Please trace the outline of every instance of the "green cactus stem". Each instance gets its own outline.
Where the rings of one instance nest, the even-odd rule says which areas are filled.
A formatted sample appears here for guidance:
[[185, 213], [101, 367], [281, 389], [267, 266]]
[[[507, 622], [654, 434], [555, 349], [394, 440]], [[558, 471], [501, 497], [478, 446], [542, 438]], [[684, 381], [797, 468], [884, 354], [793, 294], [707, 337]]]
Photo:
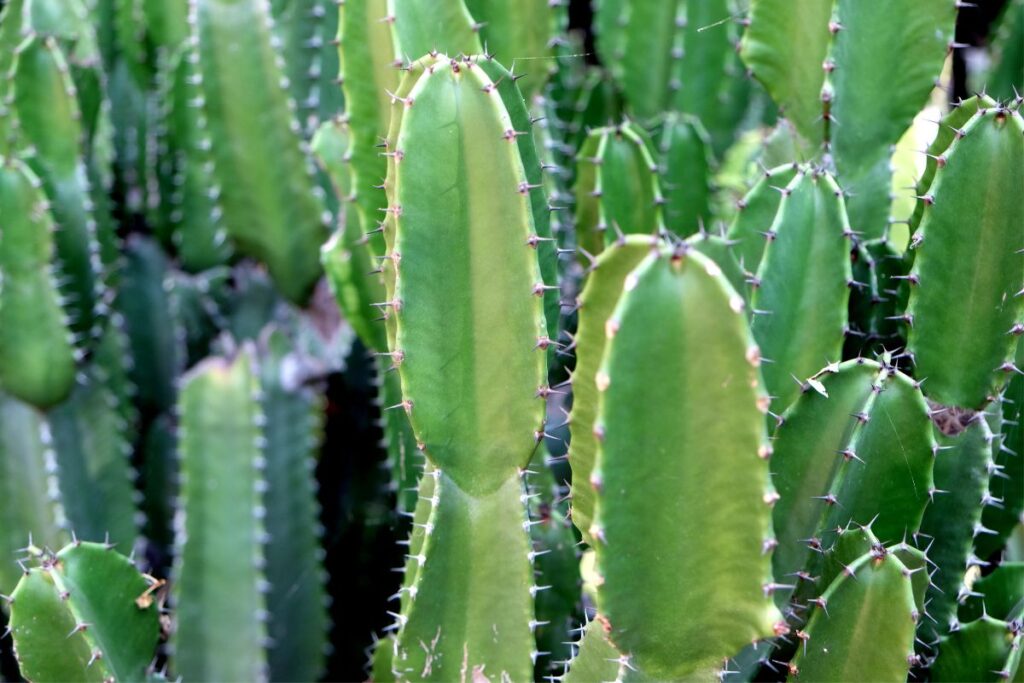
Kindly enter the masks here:
[[[907, 350], [913, 355], [917, 376], [927, 379], [924, 388], [929, 397], [942, 404], [977, 409], [992, 398], [1018, 369], [1012, 364], [1017, 340], [1024, 329], [1024, 260], [1019, 251], [1024, 248], [1015, 201], [1024, 187], [1024, 121], [1018, 111], [996, 108], [980, 110], [963, 128], [942, 158], [933, 184], [921, 201], [926, 204], [919, 229], [912, 239], [917, 251], [910, 277], [910, 297], [904, 320], [910, 325]], [[956, 282], [972, 295], [950, 299], [943, 283]], [[960, 239], [963, 216], [972, 216], [973, 239]]]
[[192, 369], [183, 382], [179, 403], [180, 506], [175, 525], [176, 558], [172, 584], [177, 623], [172, 640], [174, 669], [185, 678], [197, 680], [263, 680], [267, 678], [267, 617], [265, 593], [270, 589], [264, 575], [266, 538], [264, 497], [266, 492], [263, 418], [252, 349], [246, 347], [231, 361], [214, 356]]
[[[767, 476], [768, 443], [763, 420], [769, 403], [759, 376], [760, 354], [749, 333], [742, 298], [728, 285], [716, 263], [683, 246], [672, 253], [653, 253], [626, 279], [623, 295], [604, 328], [609, 338], [595, 382], [600, 395], [594, 429], [599, 442], [596, 464], [589, 480], [597, 493], [596, 515], [589, 534], [595, 539], [599, 572], [598, 609], [610, 625], [610, 639], [628, 656], [629, 666], [656, 680], [676, 680], [695, 675], [708, 676], [747, 643], [770, 634], [776, 613], [767, 592], [769, 557], [761, 550], [770, 539], [770, 513], [776, 496]], [[716, 589], [711, 595], [692, 591], [695, 580], [708, 574], [716, 576]], [[718, 341], [711, 349], [700, 341], [710, 335]]]
[[753, 312], [752, 331], [767, 361], [763, 370], [767, 390], [773, 397], [773, 409], [778, 414], [795, 400], [803, 380], [816, 372], [824, 361], [839, 359], [847, 323], [849, 292], [852, 279], [849, 260], [851, 230], [847, 220], [842, 193], [831, 176], [817, 170], [805, 168], [783, 189], [778, 211], [765, 236], [767, 243], [763, 257], [753, 282], [754, 290], [751, 301]]
[[78, 681], [143, 680], [154, 654], [159, 634], [157, 596], [153, 594], [155, 581], [141, 574], [128, 558], [112, 549], [111, 545], [75, 541], [55, 554], [50, 551], [34, 549], [39, 565], [28, 570], [11, 597], [11, 629], [22, 674], [30, 681]]
[[324, 201], [315, 188], [313, 163], [301, 141], [292, 101], [282, 84], [283, 67], [271, 44], [270, 19], [266, 3], [249, 0], [190, 0], [190, 20], [199, 48], [199, 77], [213, 148], [216, 176], [219, 181], [226, 230], [244, 251], [266, 262], [279, 288], [293, 303], [304, 304], [320, 274], [319, 249], [327, 234]]
[[0, 212], [4, 217], [3, 242], [0, 246], [0, 270], [3, 274], [3, 286], [0, 290], [0, 386], [11, 395], [40, 407], [48, 407], [58, 403], [70, 393], [74, 382], [76, 354], [67, 316], [62, 306], [57, 284], [59, 276], [54, 266], [55, 250], [55, 228], [39, 179], [20, 161], [7, 158], [0, 160]]

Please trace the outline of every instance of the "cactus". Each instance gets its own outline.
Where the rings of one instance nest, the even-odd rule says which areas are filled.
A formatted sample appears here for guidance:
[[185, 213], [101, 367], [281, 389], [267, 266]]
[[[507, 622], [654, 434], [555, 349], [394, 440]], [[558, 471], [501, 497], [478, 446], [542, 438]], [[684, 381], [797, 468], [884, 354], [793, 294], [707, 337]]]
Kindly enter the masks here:
[[757, 0], [753, 3], [741, 50], [744, 61], [798, 131], [810, 151], [827, 142], [834, 159], [836, 177], [849, 194], [850, 224], [867, 240], [883, 238], [889, 220], [890, 150], [926, 101], [952, 41], [957, 3], [907, 0], [896, 3], [850, 0], [819, 0], [797, 4], [773, 0]]
[[516, 81], [527, 103], [543, 88], [549, 72], [553, 70], [554, 64], [546, 58], [550, 55], [559, 21], [558, 14], [560, 6], [569, 4], [563, 0], [531, 0], [524, 2], [509, 0], [466, 0], [466, 6], [479, 30], [487, 52], [494, 55], [514, 73], [523, 76]]
[[[805, 631], [796, 633], [802, 645], [789, 669], [792, 675], [809, 680], [845, 681], [852, 680], [905, 681], [912, 660], [915, 626], [920, 614], [914, 592], [914, 575], [925, 572], [925, 566], [908, 567], [893, 550], [880, 543], [867, 532], [871, 542], [869, 551], [843, 563], [842, 569], [820, 597]], [[870, 656], [861, 656], [868, 642], [872, 644]], [[874, 625], [871, 632], [857, 626], [867, 623]]]
[[55, 478], [56, 466], [48, 424], [40, 413], [30, 406], [7, 395], [0, 395], [0, 481], [3, 487], [3, 495], [0, 499], [0, 568], [0, 593], [10, 595], [23, 573], [13, 559], [26, 546], [26, 540], [41, 547], [57, 547], [66, 540], [65, 535], [66, 519]]
[[[971, 567], [980, 565], [981, 560], [974, 556], [973, 540], [986, 532], [981, 523], [984, 506], [996, 504], [988, 498], [989, 474], [994, 471], [993, 450], [998, 450], [998, 437], [992, 434], [982, 413], [967, 417], [967, 425], [960, 425], [954, 416], [949, 416], [946, 428], [952, 435], [940, 433], [934, 468], [934, 486], [938, 491], [926, 510], [919, 532], [928, 542], [928, 555], [934, 569], [928, 594], [930, 619], [921, 625], [928, 643], [947, 632], [950, 622], [956, 620], [956, 603], [969, 591], [964, 584], [965, 575]], [[954, 430], [963, 428], [961, 433], [953, 435]]]
[[606, 622], [596, 619], [580, 627], [581, 636], [578, 642], [574, 644], [578, 650], [562, 680], [566, 683], [588, 683], [593, 681], [619, 680], [624, 676], [625, 660], [608, 638]]
[[0, 386], [11, 395], [41, 407], [50, 407], [68, 396], [74, 382], [76, 354], [67, 315], [62, 307], [54, 264], [55, 228], [38, 178], [20, 161], [5, 157], [0, 162], [0, 211], [4, 216], [3, 244], [0, 248], [0, 270], [3, 274], [3, 286], [0, 290]]
[[[943, 404], [977, 409], [995, 395], [1015, 370], [1012, 360], [1016, 340], [1024, 330], [1024, 263], [1017, 252], [1023, 248], [1012, 197], [1024, 186], [1024, 121], [1019, 112], [999, 107], [980, 111], [961, 128], [957, 138], [943, 154], [933, 184], [922, 200], [926, 205], [918, 232], [914, 234], [915, 258], [909, 281], [911, 288], [905, 319], [910, 327], [907, 344], [919, 376], [929, 378], [925, 386], [929, 397]], [[939, 301], [934, 283], [949, 280], [972, 283], [972, 295], [957, 302]], [[978, 239], [954, 240], [961, 216], [973, 215]], [[986, 194], [968, 189], [984, 187]], [[986, 264], [983, 255], [994, 259]]]
[[[475, 60], [440, 57], [420, 62], [408, 73], [393, 106], [402, 114], [393, 122], [390, 142], [388, 238], [389, 342], [402, 379], [403, 401], [393, 408], [408, 411], [418, 441], [433, 465], [434, 489], [418, 568], [401, 615], [394, 665], [397, 675], [415, 678], [445, 678], [460, 665], [474, 669], [484, 666], [515, 678], [529, 676], [533, 646], [532, 573], [520, 470], [525, 467], [543, 430], [543, 399], [546, 395], [543, 349], [550, 343], [542, 310], [544, 286], [532, 238], [537, 236], [530, 198], [531, 188], [516, 138], [530, 132], [517, 130], [490, 76]], [[492, 298], [485, 306], [476, 305], [472, 297], [451, 299], [448, 293], [476, 291], [475, 278], [487, 277]], [[457, 570], [470, 591], [466, 601], [444, 599], [443, 583], [453, 579]], [[456, 137], [449, 141], [431, 133], [438, 117], [453, 117]], [[506, 549], [491, 562], [467, 565], [459, 558], [488, 556], [482, 552], [489, 542]], [[429, 170], [439, 168], [456, 172], [455, 196], [439, 198], [452, 180]], [[442, 320], [458, 336], [449, 338], [431, 333]], [[438, 239], [451, 251], [445, 259], [436, 259]], [[444, 206], [462, 206], [454, 221]], [[487, 355], [471, 353], [486, 340]], [[446, 403], [453, 396], [460, 397], [454, 411]], [[453, 355], [453, 348], [467, 349], [469, 355]], [[492, 630], [500, 634], [497, 644], [491, 638]], [[455, 92], [464, 93], [455, 108]]]
[[141, 522], [134, 485], [136, 476], [131, 464], [131, 430], [135, 420], [127, 390], [127, 374], [122, 366], [127, 343], [120, 329], [110, 324], [98, 346], [94, 363], [86, 373], [85, 381], [76, 387], [69, 398], [49, 413], [50, 432], [55, 453], [61, 497], [70, 528], [85, 538], [108, 539], [126, 553], [133, 549]]
[[[315, 191], [313, 163], [302, 147], [294, 117], [295, 105], [281, 85], [284, 67], [275, 57], [271, 44], [270, 20], [263, 3], [252, 0], [190, 0], [190, 21], [194, 27], [193, 40], [198, 42], [200, 89], [210, 127], [216, 175], [221, 193], [226, 231], [243, 249], [265, 260], [280, 289], [294, 302], [304, 304], [319, 274], [319, 248], [326, 234], [323, 198]], [[273, 166], [265, 162], [274, 158]]]
[[[176, 559], [173, 578], [177, 625], [172, 640], [174, 668], [184, 677], [203, 680], [261, 680], [267, 678], [266, 627], [265, 526], [266, 457], [262, 454], [264, 417], [259, 402], [259, 387], [251, 348], [244, 348], [233, 361], [212, 357], [193, 369], [184, 382], [178, 404], [180, 424], [179, 449], [181, 481], [180, 506], [175, 522]], [[218, 606], [210, 611], [206, 600], [215, 600]], [[222, 457], [208, 458], [208, 453], [218, 453]]]
[[671, 231], [680, 236], [691, 235], [711, 225], [710, 197], [711, 193], [710, 182], [711, 171], [710, 140], [699, 119], [688, 117], [674, 117], [666, 121], [660, 141], [662, 175], [661, 184], [664, 189], [664, 210], [665, 221]]
[[39, 565], [26, 571], [10, 599], [12, 633], [19, 664], [24, 675], [32, 681], [105, 680], [143, 680], [154, 654], [159, 633], [157, 600], [152, 593], [154, 580], [141, 575], [128, 558], [115, 551], [111, 545], [75, 541], [58, 552], [35, 548], [29, 549]]
[[208, 121], [202, 109], [196, 106], [202, 96], [198, 86], [198, 54], [195, 46], [190, 43], [177, 53], [168, 66], [169, 80], [166, 144], [171, 168], [166, 172], [171, 184], [163, 204], [169, 207], [170, 240], [175, 247], [183, 268], [194, 273], [226, 263], [232, 252], [223, 221], [223, 208], [220, 201], [221, 189], [213, 171], [212, 143]]
[[847, 220], [842, 195], [833, 178], [814, 169], [803, 168], [783, 190], [777, 214], [765, 236], [768, 243], [753, 283], [752, 308], [752, 331], [768, 362], [763, 370], [767, 390], [773, 397], [775, 411], [780, 412], [793, 402], [804, 379], [817, 371], [823, 359], [830, 362], [839, 358], [847, 322], [847, 307], [852, 277], [848, 257], [852, 232]]
[[664, 201], [658, 178], [658, 167], [650, 141], [645, 132], [634, 124], [628, 122], [619, 126], [592, 131], [579, 152], [576, 184], [577, 238], [580, 247], [593, 256], [597, 255], [621, 233], [630, 234], [642, 233], [657, 234], [664, 230], [662, 205]]
[[[994, 471], [989, 483], [989, 498], [999, 504], [986, 506], [982, 513], [981, 525], [989, 531], [975, 538], [976, 555], [983, 560], [987, 559], [1004, 545], [1024, 512], [1024, 459], [1021, 455], [1024, 451], [1024, 376], [1018, 374], [1010, 382], [1002, 397], [1000, 433], [1002, 438], [994, 456]], [[1024, 345], [1019, 342], [1015, 363], [1019, 367], [1024, 367]]]
[[[35, 680], [356, 680], [365, 671], [375, 680], [1013, 680], [1021, 676], [1024, 347], [1024, 264], [1018, 224], [1024, 151], [1021, 97], [1012, 91], [1021, 0], [1011, 0], [987, 37], [972, 30], [981, 14], [956, 0], [598, 0], [591, 23], [561, 0], [0, 0], [0, 555], [0, 596], [15, 639], [0, 638], [2, 677]], [[86, 570], [103, 615], [84, 617], [80, 590], [61, 596], [60, 583]], [[943, 70], [955, 24], [973, 43], [966, 69]], [[947, 106], [947, 94], [988, 82], [986, 93]]]
[[765, 171], [763, 176], [738, 203], [738, 212], [727, 232], [728, 238], [736, 243], [736, 250], [741, 266], [750, 273], [756, 273], [762, 260], [766, 243], [766, 234], [770, 231], [786, 189], [797, 173], [798, 168], [793, 165], [787, 165]]
[[[933, 437], [928, 407], [915, 382], [890, 366], [859, 359], [831, 365], [807, 381], [807, 389], [782, 417], [773, 442], [772, 477], [781, 497], [773, 510], [778, 547], [773, 557], [774, 576], [782, 588], [776, 595], [779, 605], [792, 598], [799, 602], [813, 591], [819, 575], [822, 549], [831, 548], [837, 530], [851, 523], [870, 524], [881, 543], [896, 543], [919, 528], [929, 497], [935, 493], [933, 482], [933, 455], [939, 449]], [[897, 451], [889, 446], [892, 442], [901, 444]]]
[[296, 114], [306, 136], [311, 137], [316, 131], [319, 124], [341, 113], [344, 103], [341, 89], [337, 87], [336, 78], [339, 70], [338, 55], [334, 42], [338, 29], [339, 13], [335, 5], [327, 0], [303, 0], [299, 2], [272, 2], [271, 7], [275, 34], [282, 45], [286, 75], [292, 100], [296, 103]]
[[[597, 460], [589, 479], [597, 493], [595, 518], [589, 532], [595, 541], [599, 569], [598, 606], [611, 628], [611, 638], [628, 656], [629, 667], [665, 681], [710, 672], [749, 641], [770, 633], [773, 608], [762, 588], [769, 578], [768, 559], [761, 546], [770, 539], [769, 510], [776, 498], [766, 475], [768, 447], [763, 418], [768, 402], [759, 377], [760, 354], [747, 329], [742, 300], [723, 279], [716, 264], [683, 247], [671, 254], [653, 253], [625, 280], [623, 296], [604, 327], [609, 338], [595, 381], [600, 395], [594, 430], [598, 438]], [[717, 577], [714, 595], [699, 595], [689, 587], [707, 571]], [[697, 352], [702, 336], [711, 333], [719, 342], [713, 353]], [[723, 495], [718, 501], [706, 497], [713, 490]], [[645, 496], [628, 495], [643, 485]], [[722, 383], [721, 377], [734, 377], [737, 381]], [[721, 480], [710, 485], [705, 477]]]
[[326, 580], [319, 541], [322, 534], [312, 475], [316, 463], [311, 456], [321, 441], [322, 411], [310, 389], [289, 387], [285, 367], [292, 344], [283, 332], [269, 327], [264, 338], [259, 370], [262, 399], [266, 491], [264, 501], [266, 508], [266, 577], [270, 585], [266, 603], [270, 618], [267, 631], [272, 643], [267, 655], [272, 680], [315, 680], [322, 676], [327, 650]]
[[984, 616], [959, 628], [941, 641], [939, 653], [931, 669], [932, 679], [939, 682], [968, 680], [990, 681], [1013, 680], [1020, 674], [1020, 652], [1023, 645], [1020, 629], [1020, 615], [1018, 610], [1016, 621]]
[[42, 181], [55, 223], [54, 242], [57, 258], [55, 263], [68, 321], [80, 348], [89, 348], [99, 335], [103, 304], [100, 300], [103, 265], [100, 261], [96, 222], [83, 160], [81, 117], [68, 65], [53, 38], [30, 37], [17, 48], [13, 80], [13, 95], [16, 120], [15, 146], [24, 148], [23, 158]]

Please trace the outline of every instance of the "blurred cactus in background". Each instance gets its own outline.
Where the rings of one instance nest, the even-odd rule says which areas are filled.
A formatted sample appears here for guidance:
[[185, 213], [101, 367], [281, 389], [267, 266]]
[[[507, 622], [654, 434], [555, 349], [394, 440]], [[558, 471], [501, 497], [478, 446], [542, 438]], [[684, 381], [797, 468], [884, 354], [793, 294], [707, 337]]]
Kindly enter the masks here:
[[10, 0], [0, 3], [0, 623], [0, 680], [59, 681], [754, 681], [998, 681], [1024, 678], [1024, 1], [800, 0]]

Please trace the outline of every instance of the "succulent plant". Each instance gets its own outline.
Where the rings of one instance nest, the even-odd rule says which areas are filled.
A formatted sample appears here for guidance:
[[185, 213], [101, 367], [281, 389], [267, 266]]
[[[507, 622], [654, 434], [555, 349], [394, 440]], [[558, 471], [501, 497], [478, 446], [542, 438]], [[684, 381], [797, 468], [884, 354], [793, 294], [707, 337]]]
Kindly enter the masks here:
[[0, 678], [31, 681], [248, 680], [498, 681], [1019, 680], [1024, 673], [1024, 231], [1024, 140], [1020, 64], [1021, 0], [1008, 0], [976, 58], [943, 66], [982, 16], [973, 4], [951, 0], [751, 0], [598, 0], [590, 26], [567, 0], [0, 0], [0, 567]]

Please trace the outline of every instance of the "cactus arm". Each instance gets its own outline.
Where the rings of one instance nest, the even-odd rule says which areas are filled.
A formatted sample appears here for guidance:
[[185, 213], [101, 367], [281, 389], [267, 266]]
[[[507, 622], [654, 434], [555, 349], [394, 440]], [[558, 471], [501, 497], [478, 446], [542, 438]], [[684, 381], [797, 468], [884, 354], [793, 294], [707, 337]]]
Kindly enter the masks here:
[[171, 311], [169, 296], [163, 285], [170, 271], [166, 256], [154, 241], [140, 236], [134, 236], [126, 240], [123, 282], [116, 305], [123, 316], [130, 347], [130, 355], [133, 360], [130, 377], [138, 392], [137, 401], [141, 407], [160, 412], [170, 410], [174, 404], [176, 393], [175, 380], [185, 363], [185, 350], [180, 341], [180, 331]]
[[[388, 205], [384, 189], [378, 187], [387, 174], [388, 160], [377, 146], [387, 135], [392, 93], [396, 93], [401, 73], [396, 69], [390, 27], [386, 20], [388, 16], [387, 0], [346, 0], [339, 8], [339, 55], [342, 86], [346, 102], [346, 112], [351, 130], [352, 197], [357, 204], [362, 223], [361, 232], [371, 232], [385, 216], [381, 211]], [[368, 237], [371, 255], [380, 256], [385, 252], [383, 236], [375, 232]]]
[[848, 567], [853, 575], [841, 574], [821, 597], [828, 607], [815, 610], [806, 631], [809, 640], [793, 661], [801, 680], [822, 681], [870, 680], [875, 681], [905, 681], [909, 669], [908, 658], [913, 652], [916, 607], [911, 579], [905, 566], [894, 555], [887, 553], [880, 558], [874, 554], [864, 555]]
[[0, 593], [10, 595], [23, 573], [15, 561], [16, 555], [30, 537], [37, 547], [57, 547], [67, 539], [63, 529], [66, 523], [54, 474], [56, 468], [47, 424], [41, 414], [30, 406], [7, 395], [0, 395]]
[[829, 505], [823, 529], [835, 529], [850, 523], [872, 523], [872, 530], [883, 543], [895, 543], [918, 529], [926, 506], [934, 488], [933, 463], [936, 448], [927, 404], [917, 384], [901, 373], [886, 371], [888, 378], [880, 378], [881, 392], [874, 396], [865, 408], [871, 418], [854, 431], [849, 447], [863, 459], [864, 463], [839, 457], [843, 464], [829, 492], [839, 500], [835, 505]]
[[598, 445], [597, 438], [594, 434], [594, 422], [597, 415], [598, 393], [596, 377], [607, 342], [606, 324], [619, 300], [626, 277], [657, 244], [652, 237], [636, 235], [615, 243], [599, 257], [588, 279], [581, 295], [577, 341], [577, 363], [573, 378], [573, 406], [570, 418], [572, 436], [568, 457], [572, 469], [571, 500], [571, 519], [587, 543], [593, 547], [594, 540], [589, 531], [593, 520], [595, 492], [590, 480]]
[[[747, 328], [742, 300], [720, 275], [720, 268], [700, 254], [650, 255], [626, 280], [625, 291], [606, 327], [610, 337], [597, 381], [600, 394], [597, 424], [600, 445], [592, 478], [598, 491], [595, 522], [592, 528], [602, 582], [598, 588], [598, 608], [611, 625], [611, 639], [645, 675], [657, 680], [676, 680], [713, 669], [752, 640], [769, 634], [775, 610], [761, 588], [769, 574], [769, 559], [761, 550], [770, 533], [770, 503], [775, 499], [767, 475], [767, 444], [763, 415], [767, 405], [758, 370], [760, 357]], [[695, 580], [710, 573], [716, 577], [716, 589], [711, 595], [692, 591]], [[700, 342], [710, 336], [718, 341], [712, 349]]]
[[645, 133], [634, 124], [628, 122], [618, 126], [593, 130], [577, 158], [578, 166], [575, 192], [578, 208], [577, 230], [581, 245], [594, 256], [617, 239], [619, 234], [656, 234], [663, 228], [662, 209], [663, 199], [658, 178], [659, 170]]
[[[929, 193], [938, 169], [938, 159], [944, 155], [957, 137], [957, 131], [964, 127], [980, 109], [996, 108], [998, 104], [990, 98], [982, 95], [969, 98], [961, 102], [944, 116], [933, 141], [929, 146], [924, 169], [916, 186], [915, 195], [922, 198]], [[909, 227], [912, 234], [916, 231], [923, 216], [926, 205], [920, 198], [916, 203]]]
[[847, 322], [850, 274], [850, 231], [841, 194], [831, 177], [804, 170], [785, 189], [757, 275], [757, 285], [752, 297], [752, 331], [766, 359], [764, 378], [777, 413], [791, 404], [799, 391], [799, 382], [816, 372], [824, 359], [829, 362], [839, 358]]
[[81, 538], [102, 540], [107, 538], [126, 554], [133, 549], [139, 532], [140, 514], [135, 502], [135, 472], [131, 465], [131, 428], [125, 413], [129, 396], [120, 393], [113, 380], [122, 368], [110, 366], [124, 362], [116, 353], [121, 347], [117, 328], [110, 328], [99, 343], [112, 348], [97, 350], [107, 356], [103, 364], [98, 357], [84, 373], [84, 382], [77, 385], [67, 400], [50, 411], [49, 420], [55, 453], [62, 500], [66, 511], [69, 527]]
[[336, 3], [329, 0], [302, 0], [298, 2], [280, 3], [273, 8], [275, 34], [280, 38], [290, 93], [295, 103], [299, 122], [307, 138], [312, 137], [320, 123], [340, 114], [344, 105], [342, 92], [335, 80], [339, 72], [338, 53], [333, 41], [338, 31], [339, 10]]
[[[786, 413], [775, 437], [771, 468], [780, 497], [773, 512], [779, 546], [773, 559], [774, 576], [787, 578], [778, 582], [797, 585], [793, 593], [799, 601], [813, 588], [800, 571], [812, 578], [818, 575], [821, 548], [830, 548], [838, 530], [853, 524], [871, 524], [872, 531], [882, 543], [895, 543], [917, 530], [933, 487], [932, 464], [935, 447], [927, 406], [916, 385], [908, 377], [870, 361], [859, 359], [828, 367], [812, 379], [822, 391], [809, 388]], [[780, 601], [788, 595], [779, 592]]]
[[[910, 298], [907, 311], [911, 323], [907, 349], [913, 355], [918, 376], [928, 378], [925, 389], [929, 397], [943, 404], [977, 408], [996, 393], [1008, 378], [1017, 337], [1009, 332], [1024, 321], [1024, 261], [1018, 251], [1024, 247], [1015, 199], [1024, 191], [1024, 121], [1019, 112], [998, 109], [978, 113], [963, 129], [964, 133], [944, 155], [946, 162], [936, 175], [932, 190], [933, 204], [926, 207], [920, 228], [914, 239], [918, 245], [912, 274]], [[951, 299], [942, 292], [944, 282], [956, 282], [969, 296]], [[973, 239], [962, 240], [962, 216], [972, 216]]]
[[483, 53], [483, 47], [478, 33], [479, 29], [462, 0], [388, 0], [388, 22], [391, 26], [395, 62], [407, 63], [432, 52], [440, 52], [452, 55], [474, 55]]
[[565, 683], [592, 683], [596, 681], [617, 681], [623, 678], [625, 660], [609, 639], [606, 632], [607, 623], [600, 619], [594, 619], [584, 626], [582, 637], [577, 645], [578, 651], [568, 664], [568, 670], [561, 680]]
[[930, 602], [929, 613], [933, 620], [922, 623], [928, 642], [947, 632], [951, 620], [956, 618], [957, 601], [966, 590], [964, 580], [973, 548], [973, 540], [982, 516], [984, 496], [987, 492], [994, 443], [999, 443], [980, 414], [961, 434], [955, 436], [938, 435], [939, 450], [936, 454], [934, 471], [935, 487], [944, 493], [937, 494], [926, 510], [920, 529], [921, 534], [928, 538], [928, 555], [934, 569], [929, 595]]
[[[262, 419], [258, 398], [259, 388], [251, 350], [245, 349], [231, 362], [213, 356], [191, 370], [184, 380], [179, 399], [179, 446], [181, 486], [176, 532], [177, 555], [174, 567], [173, 597], [177, 612], [177, 626], [172, 640], [174, 669], [187, 680], [262, 680], [266, 678], [264, 574], [263, 480]], [[216, 452], [219, 458], [207, 457]]]
[[664, 189], [665, 202], [664, 211], [666, 225], [673, 234], [685, 237], [711, 227], [710, 186], [711, 167], [710, 154], [710, 139], [700, 120], [692, 117], [672, 117], [665, 124], [660, 143], [661, 149], [661, 183]]
[[[1002, 397], [1002, 409], [1001, 441], [996, 449], [995, 463], [1002, 475], [991, 477], [989, 489], [990, 495], [1002, 504], [986, 506], [982, 513], [982, 526], [997, 533], [980, 535], [975, 539], [976, 555], [982, 559], [987, 559], [998, 549], [1004, 546], [1014, 527], [1019, 524], [1024, 513], [1024, 455], [1024, 410], [1024, 375], [1016, 375], [1009, 384]], [[1024, 344], [1019, 341], [1015, 362], [1016, 367], [1024, 367]]]
[[782, 199], [782, 193], [778, 190], [784, 190], [795, 177], [798, 169], [792, 163], [768, 170], [739, 202], [738, 211], [727, 232], [728, 239], [737, 243], [736, 253], [742, 267], [752, 273], [757, 273], [765, 249], [766, 235], [770, 230]]
[[[403, 354], [400, 370], [405, 399], [412, 402], [411, 422], [430, 459], [463, 488], [476, 493], [492, 489], [527, 464], [533, 452], [535, 433], [542, 428], [545, 368], [542, 339], [547, 336], [538, 287], [544, 285], [529, 238], [535, 234], [525, 172], [513, 138], [516, 133], [497, 93], [484, 90], [493, 83], [478, 67], [440, 65], [420, 78], [408, 97], [416, 103], [405, 111], [395, 147], [404, 154], [396, 168], [391, 206], [398, 219], [394, 251], [400, 255], [393, 310], [397, 325], [396, 350]], [[437, 120], [452, 120], [452, 138], [436, 135]], [[487, 354], [465, 354], [483, 340], [487, 340]], [[486, 303], [469, 294], [487, 291]], [[445, 258], [429, 258], [441, 248]]]
[[32, 37], [19, 46], [14, 81], [14, 103], [20, 134], [18, 138], [25, 148], [34, 148], [35, 152], [25, 157], [30, 167], [42, 180], [57, 228], [54, 237], [61, 290], [72, 331], [80, 347], [89, 347], [99, 334], [101, 284], [100, 277], [102, 266], [98, 258], [97, 230], [86, 171], [82, 161], [82, 137], [81, 116], [68, 66], [54, 38]]
[[54, 555], [43, 554], [39, 567], [30, 569], [12, 596], [11, 627], [22, 674], [32, 681], [87, 680], [92, 681], [119, 680], [130, 681], [141, 680], [154, 655], [158, 637], [158, 609], [155, 599], [148, 604], [137, 602], [150, 586], [128, 558], [116, 552], [109, 545], [75, 542]]
[[199, 272], [228, 262], [232, 252], [222, 220], [223, 211], [219, 198], [221, 192], [213, 167], [212, 143], [207, 116], [195, 103], [202, 99], [197, 77], [196, 49], [190, 45], [181, 50], [170, 66], [170, 85], [166, 145], [176, 153], [174, 170], [178, 177], [172, 179], [173, 188], [165, 201], [170, 207], [169, 221], [171, 229], [171, 238], [183, 268], [191, 272]]
[[71, 390], [74, 380], [76, 355], [65, 312], [62, 308], [52, 264], [54, 256], [54, 228], [38, 178], [20, 162], [8, 158], [0, 160], [0, 212], [4, 217], [3, 242], [0, 246], [0, 271], [4, 275], [0, 290], [0, 384], [12, 395], [41, 407], [48, 407], [63, 400]]
[[273, 644], [267, 654], [272, 680], [317, 680], [323, 675], [329, 626], [326, 604], [326, 573], [320, 558], [320, 524], [313, 471], [315, 467], [314, 455], [321, 442], [323, 407], [311, 391], [303, 387], [293, 390], [286, 385], [285, 364], [292, 347], [283, 333], [274, 329], [265, 337], [259, 370], [262, 390], [261, 406], [265, 421], [264, 426], [267, 488], [265, 496], [268, 542], [266, 546], [266, 578], [271, 585], [266, 600], [269, 614], [268, 633]]
[[774, 576], [787, 577], [806, 566], [815, 552], [806, 539], [814, 538], [819, 529], [824, 502], [815, 500], [816, 496], [827, 494], [842, 457], [839, 452], [845, 449], [855, 425], [851, 416], [860, 413], [866, 405], [878, 368], [874, 363], [858, 363], [854, 361], [842, 364], [837, 373], [818, 378], [828, 395], [811, 390], [804, 392], [787, 411], [775, 435], [774, 450], [770, 463], [773, 482], [780, 497], [773, 510], [773, 516], [778, 546], [773, 556]]
[[466, 0], [466, 5], [476, 24], [480, 25], [480, 32], [486, 51], [497, 58], [517, 75], [524, 74], [517, 82], [524, 98], [528, 103], [542, 89], [552, 68], [551, 62], [546, 59], [550, 55], [556, 22], [557, 1], [553, 3], [547, 0]]
[[896, 144], [927, 100], [941, 71], [952, 39], [957, 10], [954, 2], [907, 0], [895, 3], [884, 0], [837, 0], [836, 19], [841, 28], [834, 34], [827, 63], [834, 67], [828, 74], [822, 98], [829, 108], [829, 130], [838, 178], [851, 196], [847, 202], [851, 225], [868, 241], [884, 237], [888, 225], [891, 147]]
[[226, 230], [244, 251], [265, 261], [278, 287], [293, 303], [304, 303], [320, 274], [319, 249], [326, 237], [324, 204], [315, 188], [313, 163], [304, 150], [294, 116], [294, 105], [281, 85], [283, 77], [282, 66], [272, 46], [266, 5], [255, 0], [190, 0], [190, 17], [199, 45], [201, 86], [213, 147], [216, 171], [221, 190]]
[[431, 521], [424, 536], [420, 565], [414, 582], [415, 594], [404, 611], [394, 663], [399, 680], [455, 680], [463, 670], [469, 675], [485, 673], [494, 679], [527, 680], [532, 678], [533, 612], [531, 592], [524, 587], [533, 586], [533, 570], [527, 558], [531, 546], [524, 530], [528, 523], [523, 504], [523, 486], [518, 477], [510, 478], [488, 493], [470, 496], [445, 474], [438, 472]]
[[1012, 654], [1024, 647], [1020, 633], [1015, 634], [1007, 622], [986, 616], [964, 625], [958, 630], [943, 638], [939, 645], [939, 653], [930, 671], [932, 680], [940, 683], [971, 680], [989, 683], [1010, 679], [1011, 671], [1006, 675], [1001, 675], [1010, 661], [1019, 667], [1019, 662]]
[[822, 142], [824, 135], [824, 123], [820, 96], [825, 76], [822, 67], [828, 51], [830, 39], [829, 22], [832, 15], [833, 0], [813, 0], [795, 3], [788, 0], [754, 0], [751, 5], [748, 25], [741, 42], [741, 56], [754, 77], [763, 84], [783, 113], [795, 126], [800, 135], [813, 145]]
[[673, 49], [681, 47], [682, 35], [681, 22], [685, 19], [677, 0], [641, 0], [630, 2], [601, 2], [597, 8], [597, 21], [602, 34], [612, 33], [598, 43], [604, 63], [611, 64], [612, 73], [619, 82], [633, 115], [643, 121], [653, 118], [668, 107], [669, 101], [679, 83], [677, 52]]

